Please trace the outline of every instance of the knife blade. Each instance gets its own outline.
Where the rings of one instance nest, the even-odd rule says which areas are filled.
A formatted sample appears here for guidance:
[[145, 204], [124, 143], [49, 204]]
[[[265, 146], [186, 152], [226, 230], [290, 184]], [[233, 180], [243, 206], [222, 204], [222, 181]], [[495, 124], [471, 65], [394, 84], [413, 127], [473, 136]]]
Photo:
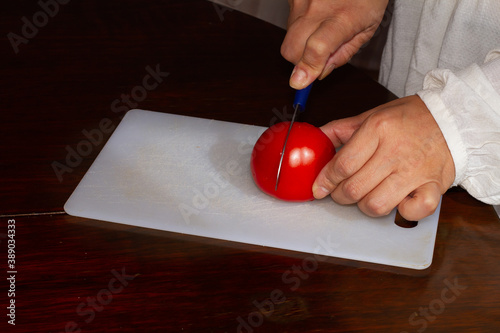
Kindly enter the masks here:
[[281, 171], [282, 165], [285, 154], [286, 147], [291, 130], [294, 123], [298, 114], [298, 113], [302, 113], [305, 109], [305, 107], [310, 91], [312, 87], [312, 83], [307, 87], [296, 91], [293, 104], [294, 112], [288, 130], [281, 153], [281, 155], [276, 178], [275, 190], [276, 192], [278, 187]]

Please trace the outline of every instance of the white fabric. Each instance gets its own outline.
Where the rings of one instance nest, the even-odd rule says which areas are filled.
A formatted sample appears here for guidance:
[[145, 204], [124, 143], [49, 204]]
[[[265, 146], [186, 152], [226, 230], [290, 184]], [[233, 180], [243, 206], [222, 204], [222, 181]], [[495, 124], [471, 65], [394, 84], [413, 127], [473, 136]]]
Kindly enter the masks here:
[[473, 63], [482, 63], [489, 51], [500, 47], [500, 0], [395, 0], [393, 19], [390, 28], [380, 70], [380, 82], [393, 92], [400, 97], [413, 94], [421, 89], [424, 77], [430, 70], [437, 68], [444, 68], [452, 70], [462, 69]]
[[455, 185], [461, 186], [477, 199], [490, 204], [500, 204], [500, 0], [396, 0], [394, 14], [382, 60], [379, 81], [400, 97], [417, 93], [424, 101], [436, 120], [447, 142], [454, 160], [456, 171]]

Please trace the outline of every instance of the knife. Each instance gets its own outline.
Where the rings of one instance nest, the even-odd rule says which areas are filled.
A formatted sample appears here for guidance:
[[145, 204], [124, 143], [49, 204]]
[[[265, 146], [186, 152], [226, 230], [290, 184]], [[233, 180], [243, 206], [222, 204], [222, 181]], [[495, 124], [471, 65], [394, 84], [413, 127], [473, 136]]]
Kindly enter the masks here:
[[305, 107], [310, 91], [312, 87], [312, 83], [307, 87], [296, 91], [293, 104], [294, 112], [290, 123], [281, 154], [280, 160], [278, 168], [275, 187], [275, 191], [277, 191], [281, 170], [282, 165], [285, 153], [286, 145], [293, 125], [298, 114], [298, 113], [302, 113], [305, 109]]

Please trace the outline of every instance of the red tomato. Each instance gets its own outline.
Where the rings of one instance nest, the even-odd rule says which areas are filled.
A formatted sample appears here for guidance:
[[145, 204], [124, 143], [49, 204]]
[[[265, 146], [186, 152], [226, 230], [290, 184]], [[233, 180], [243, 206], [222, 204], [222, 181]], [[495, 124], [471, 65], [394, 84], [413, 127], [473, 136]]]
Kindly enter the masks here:
[[322, 169], [335, 155], [335, 149], [329, 138], [318, 128], [307, 123], [295, 122], [289, 136], [285, 151], [277, 190], [275, 190], [276, 180], [281, 154], [290, 123], [284, 122], [273, 125], [264, 132], [257, 141], [252, 152], [251, 161], [251, 171], [256, 185], [264, 192], [276, 198], [288, 201], [308, 201], [313, 200], [312, 186], [317, 176]]

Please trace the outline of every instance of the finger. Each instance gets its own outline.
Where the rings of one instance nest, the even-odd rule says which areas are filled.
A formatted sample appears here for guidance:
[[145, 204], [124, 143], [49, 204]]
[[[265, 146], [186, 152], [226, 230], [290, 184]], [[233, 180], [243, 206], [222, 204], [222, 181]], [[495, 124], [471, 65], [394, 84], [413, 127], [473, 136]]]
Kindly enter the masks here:
[[335, 148], [339, 148], [348, 141], [355, 131], [359, 128], [360, 124], [349, 118], [344, 119], [335, 120], [328, 123], [321, 127], [320, 128], [330, 140], [333, 144]]
[[318, 175], [313, 185], [313, 195], [318, 199], [322, 198], [334, 191], [341, 182], [355, 174], [372, 156], [375, 152], [378, 146], [378, 137], [371, 137], [362, 130], [362, 126], [359, 131], [339, 150], [331, 161], [326, 164], [326, 165]]
[[314, 32], [319, 27], [319, 23], [316, 21], [303, 16], [299, 16], [289, 25], [288, 29], [280, 49], [281, 53], [284, 58], [294, 64], [296, 64], [299, 62], [303, 55], [307, 40]]
[[296, 65], [290, 79], [290, 86], [296, 89], [302, 89], [306, 87], [321, 75], [322, 71], [331, 71], [337, 64], [327, 61], [344, 42], [343, 38], [346, 34], [343, 27], [336, 21], [331, 19], [322, 22], [318, 28], [310, 35], [306, 42], [302, 57]]
[[345, 64], [346, 63], [339, 63], [337, 58], [334, 55], [338, 52], [335, 52], [335, 53], [329, 56], [323, 69], [318, 78], [319, 80], [323, 80], [326, 77], [337, 67], [339, 67]]
[[358, 206], [366, 215], [374, 217], [382, 216], [386, 216], [416, 187], [409, 182], [407, 178], [398, 173], [392, 173], [362, 199], [358, 202]]
[[320, 128], [330, 139], [336, 148], [338, 148], [343, 144], [347, 143], [355, 132], [369, 116], [378, 109], [372, 109], [356, 116], [337, 120], [332, 121], [320, 127]]
[[426, 183], [419, 187], [408, 196], [398, 205], [398, 209], [402, 217], [410, 221], [417, 221], [434, 213], [438, 206], [442, 194], [439, 185], [434, 182]]
[[379, 149], [378, 149], [369, 160], [364, 164], [360, 170], [350, 177], [339, 184], [331, 194], [332, 199], [339, 204], [352, 204], [358, 202], [385, 180], [388, 177], [392, 174], [396, 161], [390, 156]]
[[337, 67], [337, 68], [342, 66], [349, 62], [351, 59], [360, 49], [373, 35], [374, 29], [367, 29], [369, 30], [362, 31], [352, 37], [352, 39], [344, 41], [329, 57], [323, 71], [318, 78], [320, 80], [324, 79], [327, 76]]

